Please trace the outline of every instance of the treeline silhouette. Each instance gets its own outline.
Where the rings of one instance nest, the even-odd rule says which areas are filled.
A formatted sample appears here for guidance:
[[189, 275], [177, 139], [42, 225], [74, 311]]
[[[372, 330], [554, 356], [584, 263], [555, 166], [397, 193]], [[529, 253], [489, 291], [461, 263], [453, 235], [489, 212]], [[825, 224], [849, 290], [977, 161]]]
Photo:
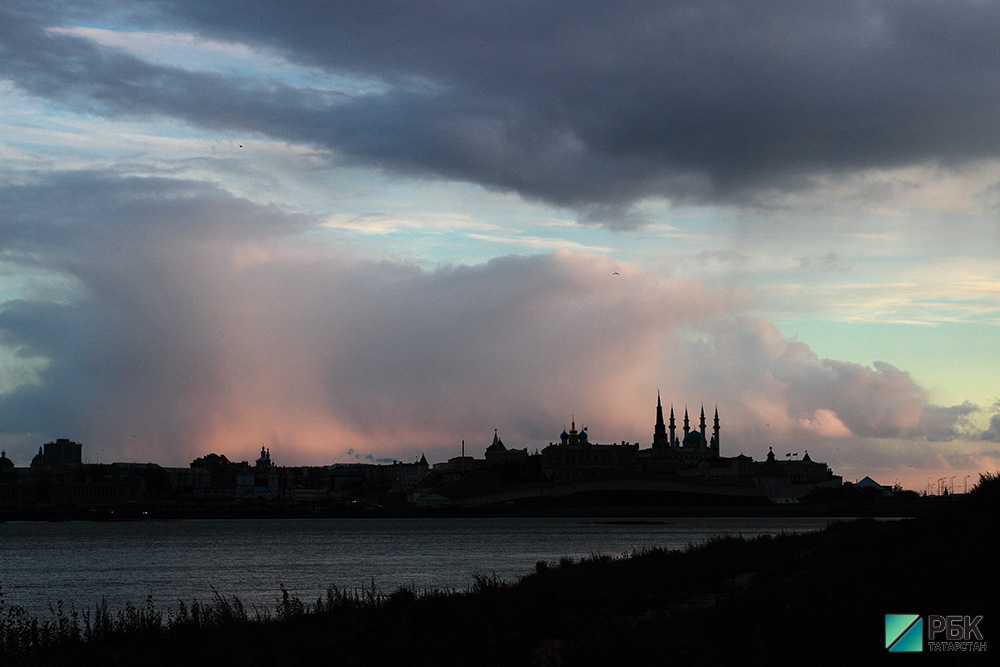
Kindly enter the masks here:
[[[179, 603], [176, 609], [157, 610], [151, 602], [112, 612], [105, 603], [83, 613], [56, 605], [45, 618], [33, 618], [20, 608], [0, 605], [0, 664], [7, 665], [377, 665], [534, 665], [683, 664], [687, 665], [840, 663], [883, 664], [887, 659], [884, 644], [884, 614], [893, 613], [983, 615], [979, 628], [993, 651], [1000, 650], [996, 609], [1000, 583], [996, 563], [1000, 513], [1000, 475], [986, 474], [964, 500], [917, 519], [886, 521], [867, 519], [836, 523], [819, 533], [757, 537], [723, 536], [680, 550], [648, 549], [640, 552], [537, 563], [535, 571], [516, 582], [504, 582], [491, 573], [475, 573], [467, 591], [380, 591], [374, 583], [357, 590], [330, 589], [317, 601], [302, 601], [283, 589], [272, 608], [246, 607], [237, 599], [214, 592], [209, 602]], [[934, 664], [967, 664], [988, 654], [935, 654]]]

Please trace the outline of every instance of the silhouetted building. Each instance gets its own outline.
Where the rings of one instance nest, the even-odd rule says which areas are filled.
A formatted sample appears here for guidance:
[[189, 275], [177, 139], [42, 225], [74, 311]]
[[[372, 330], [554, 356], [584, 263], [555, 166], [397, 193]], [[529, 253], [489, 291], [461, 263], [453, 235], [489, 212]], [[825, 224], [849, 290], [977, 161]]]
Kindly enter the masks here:
[[237, 473], [236, 480], [239, 496], [244, 497], [274, 498], [280, 496], [279, 474], [271, 459], [269, 450], [262, 446], [260, 455], [256, 461], [253, 468], [244, 468]]
[[193, 496], [196, 489], [210, 488], [212, 481], [211, 474], [208, 470], [198, 467], [189, 467], [185, 468], [171, 467], [165, 467], [163, 469], [167, 477], [170, 487], [175, 494], [182, 495]]
[[546, 478], [556, 480], [580, 480], [634, 475], [638, 471], [637, 462], [638, 444], [599, 444], [590, 442], [587, 428], [577, 431], [574, 418], [569, 432], [562, 431], [559, 444], [551, 443], [542, 450], [542, 470]]
[[15, 471], [15, 467], [13, 461], [6, 456], [6, 452], [4, 449], [0, 454], [0, 481], [7, 481], [15, 479], [17, 475]]
[[383, 464], [364, 464], [360, 463], [336, 464], [330, 467], [331, 487], [335, 496], [342, 498], [360, 498], [368, 496], [408, 491], [419, 484], [429, 472], [430, 466], [425, 456], [421, 455], [420, 459], [413, 463], [395, 462]]
[[869, 476], [866, 476], [862, 479], [854, 483], [854, 487], [873, 494], [880, 497], [888, 497], [893, 495], [893, 491], [892, 487], [879, 484]]
[[82, 445], [64, 438], [60, 438], [39, 448], [38, 454], [32, 459], [31, 466], [32, 474], [49, 474], [70, 473], [82, 467]]
[[[82, 464], [82, 445], [64, 438], [52, 442], [46, 443], [33, 458], [25, 479], [18, 479], [15, 490], [5, 489], [1, 492], [6, 504], [65, 507], [80, 507], [89, 508], [118, 505], [143, 499], [146, 487], [146, 475], [112, 464]], [[155, 464], [142, 464], [150, 467]]]
[[326, 466], [304, 466], [300, 467], [286, 467], [278, 469], [281, 481], [282, 497], [289, 500], [309, 502], [317, 502], [325, 500], [329, 497], [331, 482], [330, 468]]
[[772, 499], [801, 497], [814, 488], [841, 485], [841, 478], [833, 474], [826, 464], [812, 461], [807, 452], [802, 459], [794, 458], [784, 461], [778, 461], [771, 450], [764, 462], [754, 462], [749, 456], [724, 457], [720, 455], [720, 421], [718, 407], [715, 411], [710, 436], [703, 406], [697, 427], [692, 429], [688, 410], [684, 411], [682, 435], [679, 435], [674, 410], [671, 405], [668, 422], [664, 420], [661, 398], [658, 393], [652, 448], [638, 453], [640, 470], [646, 475], [675, 476], [683, 478], [700, 478], [716, 483], [727, 480], [740, 484], [752, 483], [761, 488], [761, 493]]
[[777, 460], [773, 452], [773, 448], [769, 448], [768, 454], [764, 462], [754, 464], [752, 476], [754, 484], [761, 488], [762, 493], [774, 502], [792, 502], [818, 488], [833, 488], [841, 486], [842, 478], [834, 474], [826, 464], [812, 461], [807, 451], [802, 459]]
[[657, 396], [656, 415], [652, 446], [650, 450], [643, 451], [640, 455], [640, 466], [645, 473], [683, 473], [694, 469], [718, 467], [711, 464], [701, 467], [699, 462], [720, 458], [720, 421], [717, 407], [715, 411], [712, 435], [708, 436], [705, 412], [702, 406], [698, 428], [692, 430], [687, 408], [685, 408], [683, 420], [683, 438], [677, 435], [677, 426], [673, 406], [671, 405], [668, 425], [664, 420], [661, 400], [659, 392]]
[[16, 506], [26, 504], [34, 498], [34, 489], [27, 477], [16, 469], [13, 461], [6, 456], [6, 451], [1, 451], [0, 456], [0, 507]]
[[237, 498], [240, 494], [237, 484], [237, 476], [249, 467], [247, 461], [237, 462], [230, 462], [225, 455], [211, 453], [203, 457], [199, 457], [191, 462], [190, 468], [208, 471], [209, 481], [208, 486], [193, 486], [193, 495], [198, 498], [229, 499]]
[[486, 449], [485, 454], [486, 468], [493, 470], [513, 470], [519, 468], [526, 468], [529, 456], [527, 448], [521, 449], [508, 449], [499, 437], [495, 428], [493, 443]]

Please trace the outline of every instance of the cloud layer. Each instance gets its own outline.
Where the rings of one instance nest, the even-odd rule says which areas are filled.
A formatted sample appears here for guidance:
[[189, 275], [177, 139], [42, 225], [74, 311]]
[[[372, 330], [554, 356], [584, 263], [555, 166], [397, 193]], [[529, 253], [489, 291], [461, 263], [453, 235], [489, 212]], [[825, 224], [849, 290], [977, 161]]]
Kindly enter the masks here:
[[[181, 465], [211, 449], [241, 458], [268, 444], [280, 463], [451, 456], [464, 440], [485, 447], [497, 427], [512, 446], [544, 446], [575, 416], [597, 441], [650, 441], [656, 390], [679, 410], [721, 409], [724, 452], [762, 456], [768, 447], [811, 452], [849, 470], [984, 466], [998, 457], [983, 448], [1000, 439], [995, 406], [937, 405], [898, 361], [824, 359], [774, 326], [799, 318], [955, 325], [965, 346], [996, 324], [997, 195], [1000, 7], [984, 2], [574, 2], [433, 2], [299, 3], [143, 0], [128, 4], [86, 0], [58, 3], [27, 0], [0, 5], [0, 87], [7, 103], [0, 130], [0, 440], [21, 464], [41, 442], [58, 436], [81, 440], [94, 460], [148, 459]], [[960, 390], [987, 404], [986, 391], [959, 378]]]
[[109, 11], [102, 3], [79, 3], [57, 14], [45, 3], [21, 3], [0, 15], [0, 46], [5, 76], [34, 94], [109, 116], [160, 114], [226, 133], [252, 133], [329, 148], [343, 160], [426, 178], [466, 181], [577, 210], [582, 221], [629, 227], [642, 222], [632, 205], [651, 196], [680, 201], [769, 202], [774, 196], [807, 188], [824, 176], [931, 163], [956, 166], [1000, 155], [995, 109], [1000, 108], [1000, 64], [996, 52], [1000, 7], [984, 2], [741, 2], [562, 3], [392, 2], [281, 5], [259, 1], [190, 3], [165, 0], [132, 4], [134, 30], [153, 22], [199, 38], [204, 49], [237, 44], [301, 66], [306, 74], [293, 81], [258, 72], [217, 72], [148, 59], [149, 53], [123, 39], [104, 46], [89, 33], [64, 29], [101, 22]]
[[60, 436], [82, 440], [95, 460], [139, 458], [181, 465], [211, 450], [244, 457], [265, 443], [285, 462], [327, 463], [353, 456], [446, 458], [466, 439], [472, 452], [499, 427], [509, 445], [538, 447], [555, 438], [573, 416], [601, 442], [626, 440], [649, 444], [657, 389], [677, 410], [720, 407], [725, 452], [761, 455], [766, 448], [851, 443], [860, 438], [949, 439], [959, 436], [975, 406], [935, 407], [908, 374], [882, 362], [871, 367], [819, 358], [804, 343], [786, 340], [765, 320], [733, 316], [749, 303], [747, 294], [686, 282], [669, 282], [600, 256], [564, 251], [538, 255], [501, 257], [482, 264], [429, 270], [392, 261], [359, 259], [340, 241], [315, 236], [317, 220], [242, 200], [208, 184], [158, 178], [120, 178], [88, 171], [53, 175], [0, 190], [7, 266], [42, 265], [65, 287], [58, 297], [43, 289], [0, 304], [0, 343], [41, 362], [36, 380], [0, 396], [0, 426], [15, 456], [30, 456], [29, 444]]

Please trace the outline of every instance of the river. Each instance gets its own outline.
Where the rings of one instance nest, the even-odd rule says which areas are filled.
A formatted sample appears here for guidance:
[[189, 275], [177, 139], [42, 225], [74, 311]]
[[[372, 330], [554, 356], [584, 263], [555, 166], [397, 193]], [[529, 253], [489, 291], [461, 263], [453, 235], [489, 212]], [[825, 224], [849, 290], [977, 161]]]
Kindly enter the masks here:
[[82, 612], [105, 600], [112, 611], [123, 609], [127, 602], [142, 606], [150, 596], [157, 609], [175, 608], [178, 601], [211, 601], [213, 590], [226, 597], [237, 596], [247, 606], [273, 608], [283, 587], [308, 603], [323, 595], [329, 585], [352, 590], [373, 586], [387, 593], [403, 586], [418, 590], [464, 590], [473, 584], [475, 573], [513, 581], [534, 570], [536, 562], [599, 555], [617, 556], [649, 548], [683, 548], [722, 534], [750, 536], [820, 530], [832, 520], [823, 518], [675, 518], [637, 521], [577, 518], [486, 518], [227, 519], [117, 522], [0, 522], [0, 582], [4, 604], [20, 606], [43, 619], [58, 602]]

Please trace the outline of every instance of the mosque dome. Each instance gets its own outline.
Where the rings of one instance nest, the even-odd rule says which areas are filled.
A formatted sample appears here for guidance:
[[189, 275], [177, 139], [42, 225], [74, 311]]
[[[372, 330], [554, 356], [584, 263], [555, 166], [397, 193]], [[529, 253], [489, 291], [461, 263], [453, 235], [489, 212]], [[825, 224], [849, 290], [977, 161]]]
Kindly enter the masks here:
[[698, 431], [691, 431], [684, 437], [683, 442], [683, 446], [689, 447], [690, 446], [701, 446], [702, 442], [702, 434]]

